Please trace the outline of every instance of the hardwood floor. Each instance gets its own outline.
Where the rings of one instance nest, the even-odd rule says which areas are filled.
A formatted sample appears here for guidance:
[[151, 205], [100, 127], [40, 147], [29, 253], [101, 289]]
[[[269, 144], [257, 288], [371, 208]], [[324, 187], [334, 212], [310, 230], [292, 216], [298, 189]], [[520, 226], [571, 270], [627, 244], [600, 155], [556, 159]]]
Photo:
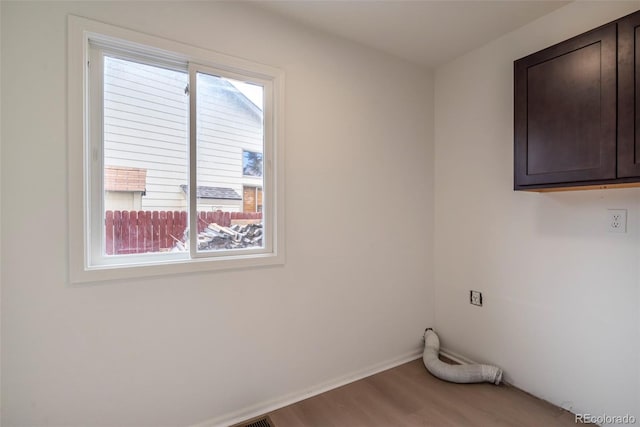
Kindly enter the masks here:
[[574, 415], [512, 387], [487, 384], [473, 384], [465, 385], [448, 383], [435, 378], [426, 371], [421, 359], [419, 359], [269, 413], [275, 427], [319, 427], [432, 426], [436, 427], [457, 426], [476, 426], [481, 427], [504, 426], [575, 426]]

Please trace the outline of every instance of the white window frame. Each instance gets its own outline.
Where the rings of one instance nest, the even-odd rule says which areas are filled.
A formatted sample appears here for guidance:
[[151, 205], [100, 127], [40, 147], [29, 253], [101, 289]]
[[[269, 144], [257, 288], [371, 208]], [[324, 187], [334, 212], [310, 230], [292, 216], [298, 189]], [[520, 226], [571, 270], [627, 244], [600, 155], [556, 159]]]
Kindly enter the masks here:
[[[225, 269], [235, 269], [280, 264], [284, 264], [284, 151], [282, 134], [284, 78], [282, 71], [273, 67], [121, 28], [75, 16], [68, 16], [68, 183], [69, 205], [69, 274], [71, 283], [76, 283]], [[191, 135], [195, 135], [196, 73], [200, 72], [259, 84], [264, 87], [264, 131], [263, 174], [264, 185], [263, 200], [263, 220], [265, 227], [264, 247], [226, 251], [197, 251], [196, 238], [189, 239], [190, 252], [137, 254], [133, 255], [104, 255], [103, 193], [102, 114], [90, 114], [91, 109], [102, 111], [101, 89], [98, 96], [89, 89], [98, 82], [101, 86], [102, 56], [99, 49], [124, 59], [137, 60], [189, 72], [190, 92], [189, 127]], [[196, 209], [196, 167], [189, 167], [189, 209]], [[196, 165], [196, 137], [189, 137], [189, 165]], [[189, 214], [190, 230], [196, 230], [196, 214]]]

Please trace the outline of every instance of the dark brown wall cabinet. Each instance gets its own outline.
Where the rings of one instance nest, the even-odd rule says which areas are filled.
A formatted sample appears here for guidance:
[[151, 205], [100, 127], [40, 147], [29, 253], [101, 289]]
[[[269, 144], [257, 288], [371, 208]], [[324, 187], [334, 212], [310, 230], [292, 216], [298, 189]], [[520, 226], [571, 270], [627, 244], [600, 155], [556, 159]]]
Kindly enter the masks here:
[[519, 60], [514, 62], [514, 138], [514, 190], [550, 190], [640, 186], [640, 11]]

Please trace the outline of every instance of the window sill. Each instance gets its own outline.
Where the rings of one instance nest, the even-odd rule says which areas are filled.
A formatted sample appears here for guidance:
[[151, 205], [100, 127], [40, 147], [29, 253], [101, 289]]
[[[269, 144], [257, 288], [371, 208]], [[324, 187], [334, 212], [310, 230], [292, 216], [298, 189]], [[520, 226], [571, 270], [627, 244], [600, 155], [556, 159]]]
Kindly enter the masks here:
[[88, 267], [71, 265], [70, 278], [71, 284], [77, 284], [137, 278], [172, 275], [242, 269], [271, 266], [284, 265], [284, 254], [261, 253], [253, 255], [228, 256], [212, 258], [173, 259], [128, 265], [124, 264], [93, 266]]

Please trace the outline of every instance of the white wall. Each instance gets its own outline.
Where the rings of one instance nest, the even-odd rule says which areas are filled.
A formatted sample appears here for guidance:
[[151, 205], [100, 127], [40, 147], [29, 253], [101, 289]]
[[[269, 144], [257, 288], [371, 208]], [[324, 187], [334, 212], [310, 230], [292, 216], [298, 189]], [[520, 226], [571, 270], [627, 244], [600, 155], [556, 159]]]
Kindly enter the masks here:
[[[631, 413], [640, 419], [639, 324], [640, 189], [631, 189], [540, 194], [513, 191], [513, 61], [519, 58], [639, 9], [639, 2], [575, 2], [435, 70], [435, 241], [436, 325], [446, 348], [479, 361], [487, 361], [503, 366], [508, 381], [525, 390], [575, 412], [616, 415]], [[608, 234], [606, 227], [606, 208], [628, 208], [628, 234]], [[484, 307], [478, 308], [468, 304], [469, 289], [483, 291]]]
[[[2, 183], [1, 179], [2, 173], [2, 164], [1, 160], [2, 146], [2, 104], [0, 101], [0, 223], [1, 225], [1, 203], [2, 199], [1, 194]], [[2, 249], [0, 244], [0, 335], [2, 328], [1, 321], [2, 317], [1, 314], [2, 306], [1, 302], [2, 284], [3, 271], [2, 270]], [[2, 49], [2, 32], [0, 28], [0, 100], [2, 99], [1, 92], [2, 94], [2, 57], [1, 53]], [[0, 388], [0, 423], [1, 425], [2, 413], [1, 386]], [[0, 366], [2, 365], [1, 360], [2, 351], [1, 338], [0, 340]], [[0, 5], [0, 27], [2, 22], [2, 8]], [[2, 230], [0, 225], [0, 242], [2, 241]], [[2, 374], [0, 368], [0, 383], [1, 385]]]
[[[2, 2], [2, 272], [2, 425], [6, 427], [32, 425], [61, 426], [175, 426], [242, 415], [323, 384], [418, 354], [423, 327], [433, 324], [432, 247], [432, 116], [433, 98], [431, 74], [376, 52], [312, 32], [241, 4], [193, 2], [162, 3], [140, 2]], [[287, 261], [284, 267], [123, 281], [84, 286], [69, 286], [67, 273], [66, 114], [66, 18], [67, 12], [280, 67], [286, 71], [286, 169]]]

